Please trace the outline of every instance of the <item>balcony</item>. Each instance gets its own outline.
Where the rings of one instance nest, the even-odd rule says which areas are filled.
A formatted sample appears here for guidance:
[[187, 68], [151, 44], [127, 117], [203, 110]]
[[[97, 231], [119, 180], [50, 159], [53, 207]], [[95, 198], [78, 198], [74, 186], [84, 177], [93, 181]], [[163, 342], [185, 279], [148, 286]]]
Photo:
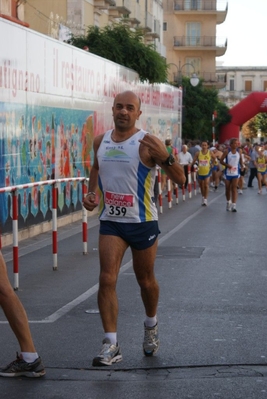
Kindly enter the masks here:
[[146, 12], [145, 16], [142, 22], [142, 26], [141, 29], [143, 29], [144, 33], [148, 32], [152, 32], [153, 30], [153, 15], [148, 12]]
[[209, 87], [214, 87], [217, 89], [221, 89], [225, 87], [226, 85], [226, 75], [222, 80], [222, 77], [217, 75], [215, 72], [203, 72], [199, 77], [204, 80], [203, 81], [204, 86]]
[[109, 8], [108, 6], [109, 18], [113, 19], [120, 18], [122, 18], [128, 16], [131, 14], [131, 10], [127, 8], [124, 6], [110, 6]]
[[227, 49], [227, 39], [224, 39], [212, 36], [175, 36], [174, 39], [173, 49], [181, 51], [181, 50], [186, 51], [190, 50], [201, 51], [216, 51], [216, 56], [220, 56], [224, 55]]
[[154, 20], [154, 29], [150, 32], [146, 32], [145, 35], [146, 40], [153, 40], [157, 38], [159, 39], [160, 37], [160, 21], [158, 20]]
[[217, 20], [217, 24], [220, 24], [224, 22], [226, 18], [228, 10], [228, 3], [224, 1], [204, 0], [175, 0], [173, 6], [174, 14], [185, 15], [190, 15], [194, 14], [201, 15], [216, 15]]
[[95, 0], [94, 3], [94, 5], [95, 9], [102, 10], [106, 10], [110, 7], [108, 6], [115, 6], [116, 4], [115, 0]]
[[140, 25], [140, 20], [138, 20], [138, 19], [134, 17], [130, 17], [126, 16], [121, 19], [121, 22], [127, 24], [129, 27], [134, 28], [138, 27], [139, 23]]

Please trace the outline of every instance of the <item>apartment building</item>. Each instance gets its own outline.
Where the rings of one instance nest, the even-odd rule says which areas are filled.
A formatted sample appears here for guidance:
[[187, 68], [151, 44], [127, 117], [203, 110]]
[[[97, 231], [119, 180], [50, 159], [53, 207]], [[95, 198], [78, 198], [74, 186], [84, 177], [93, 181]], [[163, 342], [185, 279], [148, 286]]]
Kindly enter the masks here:
[[219, 90], [219, 97], [230, 109], [234, 106], [239, 102], [246, 97], [252, 92], [258, 91], [259, 92], [267, 92], [267, 67], [237, 67], [217, 66], [216, 70], [217, 80], [224, 83], [224, 87]]
[[99, 26], [100, 28], [117, 22], [126, 24], [132, 28], [140, 27], [144, 30], [145, 44], [154, 44], [157, 52], [166, 58], [166, 49], [163, 43], [163, 0], [56, 0], [0, 0], [0, 14], [16, 22], [24, 24], [32, 29], [60, 40], [64, 40], [68, 37], [69, 33], [78, 34], [85, 34], [88, 26]]
[[194, 73], [204, 81], [204, 85], [217, 88], [223, 87], [222, 82], [217, 81], [216, 70], [216, 57], [224, 55], [227, 49], [227, 38], [221, 38], [216, 36], [216, 25], [224, 22], [227, 15], [228, 6], [227, 2], [218, 0], [165, 0], [164, 3], [163, 41], [166, 47], [166, 53], [167, 63], [170, 64], [169, 73], [169, 81], [180, 81], [182, 76], [190, 76]]

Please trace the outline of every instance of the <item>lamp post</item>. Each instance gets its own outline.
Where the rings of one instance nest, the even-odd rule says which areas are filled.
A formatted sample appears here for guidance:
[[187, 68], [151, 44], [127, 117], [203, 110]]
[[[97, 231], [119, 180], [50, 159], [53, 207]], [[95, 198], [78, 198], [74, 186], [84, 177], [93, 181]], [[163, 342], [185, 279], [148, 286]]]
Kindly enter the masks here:
[[196, 74], [194, 65], [190, 63], [186, 63], [181, 66], [181, 62], [179, 60], [179, 66], [178, 66], [174, 63], [170, 63], [167, 65], [174, 65], [177, 69], [177, 80], [174, 73], [174, 81], [179, 85], [183, 84], [182, 83], [182, 69], [186, 66], [191, 66], [193, 69], [193, 73], [191, 76], [190, 80], [190, 84], [194, 87], [195, 87], [198, 85], [199, 81], [199, 79]]
[[[174, 73], [174, 83], [175, 81], [180, 89], [182, 89], [182, 104], [186, 94], [185, 90], [185, 86], [183, 89], [182, 84], [182, 70], [185, 66], [189, 66], [193, 68], [193, 72], [190, 79], [190, 84], [194, 87], [196, 87], [198, 85], [199, 81], [199, 79], [196, 74], [194, 65], [190, 63], [186, 63], [181, 66], [181, 62], [179, 60], [179, 66], [178, 66], [174, 63], [170, 63], [167, 65], [174, 65], [177, 69], [177, 75], [175, 75]], [[184, 123], [185, 119], [185, 107], [184, 105], [180, 105], [182, 106], [182, 124]]]

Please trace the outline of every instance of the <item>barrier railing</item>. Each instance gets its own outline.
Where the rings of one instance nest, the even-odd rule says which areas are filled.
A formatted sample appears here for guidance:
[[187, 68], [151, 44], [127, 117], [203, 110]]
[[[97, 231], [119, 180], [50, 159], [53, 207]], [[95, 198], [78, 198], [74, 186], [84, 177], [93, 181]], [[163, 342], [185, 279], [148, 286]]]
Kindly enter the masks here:
[[[192, 168], [189, 164], [188, 167], [188, 182], [187, 187], [186, 189], [184, 184], [181, 188], [183, 201], [187, 200], [186, 199], [186, 192], [188, 192], [188, 198], [191, 199], [192, 197], [192, 177], [193, 179], [194, 195], [197, 195], [197, 167], [194, 165]], [[172, 184], [171, 180], [167, 177], [167, 195], [168, 209], [172, 208], [173, 200], [173, 194], [175, 198], [175, 203], [178, 204], [179, 202], [179, 186], [176, 184], [172, 185]], [[158, 177], [159, 203], [159, 213], [163, 213], [162, 189], [161, 186], [161, 176], [160, 169], [156, 172], [158, 173]]]
[[[69, 178], [49, 180], [1, 188], [0, 189], [0, 193], [8, 192], [12, 193], [12, 222], [13, 244], [13, 265], [14, 285], [13, 283], [14, 290], [17, 290], [19, 286], [19, 260], [18, 237], [18, 191], [25, 189], [32, 188], [37, 186], [50, 185], [52, 186], [52, 243], [53, 265], [53, 270], [57, 270], [58, 266], [58, 259], [57, 254], [58, 250], [57, 243], [57, 189], [58, 185], [65, 182], [78, 181], [82, 182], [82, 195], [85, 196], [87, 189], [85, 182], [90, 179], [80, 177], [82, 178]], [[87, 254], [87, 210], [82, 206], [82, 226], [83, 248], [83, 254]], [[1, 235], [0, 237], [0, 250], [1, 248]]]

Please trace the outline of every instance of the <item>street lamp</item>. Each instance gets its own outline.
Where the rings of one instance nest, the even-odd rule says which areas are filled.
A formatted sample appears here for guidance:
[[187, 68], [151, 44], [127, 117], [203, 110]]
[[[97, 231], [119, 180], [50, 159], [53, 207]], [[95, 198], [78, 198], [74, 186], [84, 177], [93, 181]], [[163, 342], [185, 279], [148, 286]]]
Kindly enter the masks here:
[[176, 80], [175, 73], [174, 76], [174, 81], [179, 85], [183, 84], [182, 83], [182, 68], [184, 68], [186, 66], [191, 66], [193, 69], [193, 73], [191, 76], [190, 80], [190, 84], [194, 87], [195, 87], [198, 85], [199, 81], [199, 79], [196, 74], [194, 65], [190, 63], [186, 63], [181, 66], [181, 62], [179, 60], [179, 68], [175, 63], [171, 63], [167, 65], [174, 65], [177, 69], [178, 74]]

